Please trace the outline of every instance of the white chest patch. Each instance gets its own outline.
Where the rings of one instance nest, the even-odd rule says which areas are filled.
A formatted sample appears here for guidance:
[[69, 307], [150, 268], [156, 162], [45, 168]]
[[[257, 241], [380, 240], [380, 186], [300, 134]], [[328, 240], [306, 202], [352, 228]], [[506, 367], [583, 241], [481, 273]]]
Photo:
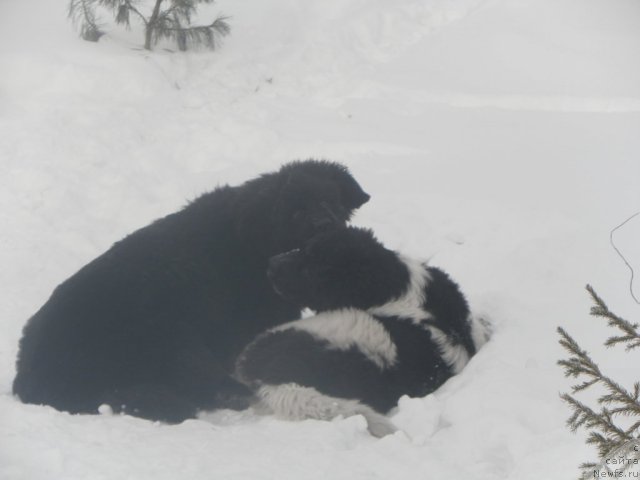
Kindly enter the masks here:
[[355, 347], [380, 368], [384, 369], [394, 365], [397, 360], [397, 352], [396, 347], [389, 334], [380, 322], [367, 312], [354, 309], [342, 309], [333, 311], [321, 313], [313, 317], [303, 319], [288, 323], [272, 329], [272, 331], [278, 331], [293, 329], [306, 332], [317, 338], [327, 341], [333, 349], [346, 350]]

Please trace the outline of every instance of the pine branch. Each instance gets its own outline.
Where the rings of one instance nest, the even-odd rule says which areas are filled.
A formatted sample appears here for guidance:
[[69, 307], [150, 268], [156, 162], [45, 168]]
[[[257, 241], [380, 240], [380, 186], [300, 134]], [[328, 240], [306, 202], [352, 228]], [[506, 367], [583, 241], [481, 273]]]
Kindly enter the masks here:
[[586, 442], [589, 445], [594, 445], [598, 451], [598, 455], [600, 459], [605, 458], [607, 454], [617, 447], [620, 443], [626, 441], [615, 438], [611, 438], [597, 432], [593, 431], [588, 435]]
[[627, 343], [626, 349], [629, 350], [640, 347], [640, 334], [638, 330], [639, 325], [636, 323], [632, 323], [618, 316], [611, 312], [603, 300], [599, 297], [591, 286], [587, 284], [586, 288], [593, 300], [595, 304], [590, 310], [591, 315], [607, 319], [608, 326], [617, 328], [624, 334], [621, 336], [612, 336], [604, 343], [608, 347], [622, 343]]
[[589, 407], [568, 394], [562, 394], [561, 398], [573, 408], [574, 412], [567, 422], [568, 427], [574, 432], [583, 427], [590, 429], [596, 429], [618, 441], [631, 440], [633, 437], [612, 422], [610, 411], [604, 408], [598, 413]]
[[99, 5], [105, 7], [114, 11], [117, 11], [121, 5], [122, 6], [125, 2], [125, 0], [93, 0]]
[[196, 8], [193, 0], [172, 0], [172, 6], [162, 12], [162, 16], [167, 17], [173, 17], [174, 15], [178, 17], [187, 24], [190, 24], [191, 20], [191, 16], [196, 12]]
[[610, 378], [603, 375], [601, 381], [609, 391], [610, 393], [601, 397], [600, 403], [604, 404], [619, 403], [640, 408], [636, 403], [638, 399], [635, 396], [635, 392], [632, 394], [619, 384]]
[[148, 21], [146, 17], [135, 7], [131, 1], [127, 0], [125, 2], [128, 9], [130, 11], [136, 14], [141, 20], [145, 26], [147, 25]]
[[128, 27], [130, 26], [130, 9], [125, 5], [121, 5], [118, 9], [115, 19], [115, 20], [117, 24], [123, 24]]
[[[586, 351], [562, 328], [557, 328], [560, 338], [559, 343], [569, 354], [569, 359], [562, 359], [557, 362], [564, 370], [565, 377], [584, 379], [571, 387], [573, 394], [583, 391], [596, 384], [601, 385], [607, 391], [596, 400], [602, 409], [598, 412], [569, 394], [562, 394], [561, 398], [570, 406], [572, 413], [567, 422], [567, 426], [574, 432], [580, 429], [588, 430], [587, 444], [594, 445], [601, 460], [631, 441], [636, 441], [640, 431], [640, 420], [636, 421], [629, 427], [623, 428], [616, 423], [615, 417], [640, 417], [640, 382], [634, 383], [632, 390], [628, 390], [610, 377], [604, 374]], [[633, 324], [612, 313], [603, 300], [599, 297], [591, 286], [587, 285], [587, 289], [594, 303], [590, 312], [593, 316], [606, 318], [608, 326], [622, 331], [623, 335], [611, 337], [604, 344], [610, 346], [625, 342], [627, 352], [640, 344], [640, 337], [637, 324]], [[580, 467], [582, 471], [582, 478], [589, 478], [597, 464], [593, 463], [583, 463]]]
[[146, 26], [148, 22], [147, 18], [136, 8], [131, 0], [100, 0], [108, 6], [111, 6], [115, 14], [115, 20], [117, 24], [122, 24], [129, 28], [130, 26], [130, 14], [134, 13], [142, 22]]
[[99, 26], [93, 10], [90, 4], [95, 2], [95, 0], [70, 0], [68, 7], [68, 18], [80, 29], [80, 35], [84, 40], [96, 42], [105, 34]]
[[184, 51], [190, 46], [202, 45], [211, 49], [215, 49], [218, 44], [218, 39], [228, 34], [230, 30], [226, 17], [219, 17], [209, 25], [185, 27], [181, 24], [180, 18], [177, 15], [171, 18], [164, 16], [159, 17], [154, 33], [155, 44], [160, 38], [165, 38], [176, 41], [180, 50]]
[[590, 462], [588, 463], [582, 463], [580, 466], [580, 468], [585, 469], [592, 469], [598, 466], [596, 465], [598, 464]]
[[586, 375], [592, 378], [601, 378], [601, 373], [597, 365], [591, 359], [586, 351], [581, 349], [577, 343], [562, 327], [558, 327], [557, 332], [561, 335], [560, 345], [564, 347], [571, 355], [568, 360], [559, 360], [557, 363], [565, 368], [565, 377], [572, 377], [576, 378], [582, 375]]
[[626, 433], [630, 435], [632, 435], [638, 431], [639, 428], [640, 430], [640, 421], [636, 422], [626, 429]]

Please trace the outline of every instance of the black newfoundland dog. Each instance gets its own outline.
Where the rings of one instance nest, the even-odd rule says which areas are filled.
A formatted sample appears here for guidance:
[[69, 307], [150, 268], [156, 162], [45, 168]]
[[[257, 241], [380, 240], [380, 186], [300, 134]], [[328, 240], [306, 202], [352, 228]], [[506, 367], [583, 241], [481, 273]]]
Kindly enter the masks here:
[[250, 391], [230, 377], [238, 354], [259, 332], [300, 316], [300, 306], [275, 294], [266, 276], [268, 259], [275, 254], [295, 248], [319, 232], [343, 227], [353, 212], [370, 198], [342, 165], [324, 161], [311, 160], [289, 163], [276, 172], [265, 174], [238, 187], [225, 186], [203, 195], [179, 212], [167, 216], [125, 237], [56, 288], [48, 302], [28, 321], [21, 340], [13, 391], [23, 402], [50, 405], [62, 411], [96, 413], [103, 403], [117, 411], [155, 420], [178, 422], [194, 416], [200, 409], [246, 405]]
[[276, 256], [270, 260], [269, 275], [274, 288], [286, 299], [321, 312], [315, 316], [274, 327], [261, 335], [240, 355], [236, 368], [236, 377], [256, 392], [259, 408], [289, 419], [315, 418], [322, 419], [360, 414], [366, 418], [370, 432], [377, 437], [396, 431], [384, 414], [395, 406], [402, 395], [421, 397], [434, 391], [453, 375], [459, 372], [487, 339], [487, 324], [471, 315], [465, 298], [456, 284], [441, 270], [407, 258], [382, 246], [367, 229], [346, 228], [318, 235], [302, 249]]

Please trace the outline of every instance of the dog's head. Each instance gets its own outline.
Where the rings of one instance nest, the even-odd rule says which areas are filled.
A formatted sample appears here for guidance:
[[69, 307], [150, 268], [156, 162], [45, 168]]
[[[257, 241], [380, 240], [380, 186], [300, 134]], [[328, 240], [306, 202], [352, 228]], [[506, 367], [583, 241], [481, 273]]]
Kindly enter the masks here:
[[365, 192], [351, 175], [346, 167], [337, 163], [319, 160], [295, 161], [284, 166], [277, 172], [264, 175], [243, 185], [243, 194], [239, 203], [238, 222], [238, 230], [242, 239], [250, 241], [258, 249], [265, 251], [270, 255], [300, 247], [309, 239], [321, 232], [344, 227], [354, 211], [369, 200], [369, 195]]
[[308, 307], [316, 311], [322, 311], [350, 307], [364, 309], [383, 304], [402, 295], [406, 289], [409, 281], [409, 271], [396, 252], [387, 249], [376, 239], [371, 231], [352, 227], [332, 230], [320, 234], [313, 238], [302, 248], [272, 257], [269, 262], [268, 275], [274, 289], [284, 298], [296, 304]]

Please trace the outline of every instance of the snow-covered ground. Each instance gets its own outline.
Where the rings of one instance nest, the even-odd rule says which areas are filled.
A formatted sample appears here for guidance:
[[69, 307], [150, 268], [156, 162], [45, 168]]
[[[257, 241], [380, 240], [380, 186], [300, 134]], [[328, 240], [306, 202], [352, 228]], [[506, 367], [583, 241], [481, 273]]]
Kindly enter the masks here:
[[[615, 376], [638, 380], [637, 359], [601, 349], [602, 322], [589, 317], [585, 283], [591, 283], [617, 313], [637, 322], [640, 309], [629, 296], [629, 271], [609, 244], [609, 231], [640, 209], [640, 3], [636, 0], [331, 0], [316, 2], [288, 0], [220, 0], [202, 13], [231, 15], [232, 33], [219, 51], [182, 53], [140, 51], [141, 31], [113, 31], [96, 44], [80, 41], [65, 18], [66, 0], [1, 0], [0, 11], [0, 480], [204, 479], [406, 479], [443, 478], [500, 479], [575, 478], [579, 462], [593, 458], [593, 451], [563, 426], [569, 412], [557, 395], [570, 387], [555, 363], [562, 355], [554, 329], [561, 324]], [[325, 157], [346, 163], [373, 199], [356, 215], [355, 224], [372, 227], [388, 246], [425, 258], [449, 271], [465, 290], [474, 308], [494, 320], [495, 336], [462, 373], [426, 399], [403, 399], [392, 420], [404, 431], [378, 441], [367, 434], [363, 418], [289, 423], [247, 412], [219, 412], [173, 427], [120, 416], [72, 416], [44, 407], [22, 405], [10, 393], [20, 329], [56, 285], [128, 232], [180, 207], [197, 194], [223, 183], [239, 183], [294, 158]], [[615, 232], [615, 241], [640, 276], [640, 216]], [[640, 297], [640, 279], [633, 288]]]

